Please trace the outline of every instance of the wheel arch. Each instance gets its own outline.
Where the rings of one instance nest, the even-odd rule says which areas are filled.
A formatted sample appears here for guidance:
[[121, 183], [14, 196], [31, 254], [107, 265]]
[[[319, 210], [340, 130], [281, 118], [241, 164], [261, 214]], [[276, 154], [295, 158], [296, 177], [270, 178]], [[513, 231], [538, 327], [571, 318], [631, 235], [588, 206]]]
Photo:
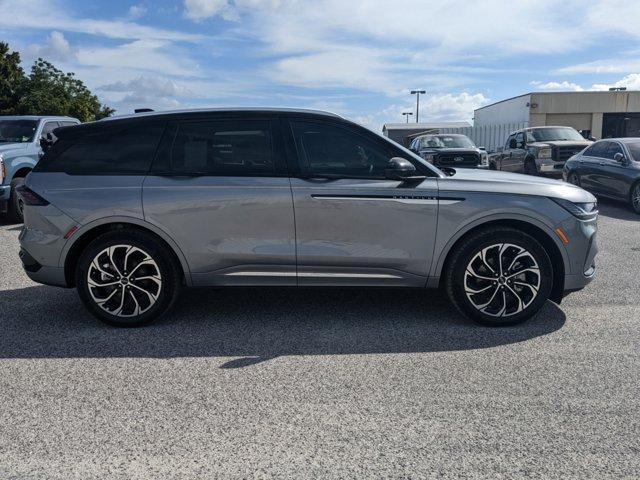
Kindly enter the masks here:
[[73, 241], [66, 244], [61, 254], [59, 264], [64, 267], [65, 281], [69, 287], [75, 286], [75, 268], [81, 253], [88, 244], [103, 233], [120, 230], [135, 230], [144, 232], [152, 236], [167, 248], [170, 253], [176, 258], [181, 267], [184, 280], [189, 287], [192, 283], [189, 266], [183, 253], [176, 243], [164, 232], [156, 227], [139, 219], [131, 218], [112, 218], [90, 223], [79, 229], [73, 237]]
[[563, 297], [566, 266], [570, 263], [565, 249], [549, 230], [547, 226], [532, 218], [522, 217], [491, 217], [478, 220], [460, 229], [447, 244], [440, 255], [434, 271], [431, 276], [436, 278], [440, 286], [444, 278], [443, 272], [448, 268], [448, 264], [457, 248], [468, 236], [480, 230], [496, 227], [509, 227], [518, 229], [530, 235], [541, 243], [551, 260], [553, 267], [553, 282], [550, 299], [557, 303], [561, 301]]

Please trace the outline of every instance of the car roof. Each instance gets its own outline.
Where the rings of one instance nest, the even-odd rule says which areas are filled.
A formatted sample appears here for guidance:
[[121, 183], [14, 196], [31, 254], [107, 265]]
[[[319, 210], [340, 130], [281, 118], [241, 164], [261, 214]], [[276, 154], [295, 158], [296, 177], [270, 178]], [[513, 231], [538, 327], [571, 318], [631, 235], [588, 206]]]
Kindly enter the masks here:
[[605, 141], [617, 141], [623, 143], [640, 143], [640, 137], [619, 137], [617, 138], [605, 138], [598, 140], [598, 142]]
[[34, 115], [23, 115], [21, 116], [0, 116], [0, 120], [32, 120], [36, 121], [41, 120], [52, 120], [56, 121], [65, 120], [80, 121], [77, 119], [72, 117], [64, 116], [54, 116], [46, 115], [42, 116]]
[[344, 118], [336, 114], [326, 111], [307, 109], [285, 108], [251, 107], [243, 107], [239, 108], [215, 108], [193, 109], [172, 110], [162, 111], [147, 111], [138, 113], [122, 115], [104, 118], [98, 121], [103, 122], [132, 119], [171, 116], [185, 116], [191, 114], [222, 113], [276, 113], [299, 114], [307, 114], [337, 118]]

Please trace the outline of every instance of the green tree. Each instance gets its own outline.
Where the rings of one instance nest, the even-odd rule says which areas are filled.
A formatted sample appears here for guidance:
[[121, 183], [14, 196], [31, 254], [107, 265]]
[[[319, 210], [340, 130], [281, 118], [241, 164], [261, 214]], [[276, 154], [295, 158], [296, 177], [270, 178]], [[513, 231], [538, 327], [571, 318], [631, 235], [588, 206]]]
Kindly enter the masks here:
[[65, 115], [77, 118], [84, 122], [95, 120], [109, 116], [115, 111], [107, 106], [101, 104], [96, 95], [92, 94], [82, 81], [76, 78], [74, 73], [64, 73], [46, 60], [39, 58], [34, 63], [22, 89], [17, 109], [20, 114], [47, 115]]
[[0, 42], [0, 115], [10, 115], [18, 113], [17, 106], [26, 78], [23, 70], [20, 65], [20, 56], [18, 52], [10, 52], [8, 43]]

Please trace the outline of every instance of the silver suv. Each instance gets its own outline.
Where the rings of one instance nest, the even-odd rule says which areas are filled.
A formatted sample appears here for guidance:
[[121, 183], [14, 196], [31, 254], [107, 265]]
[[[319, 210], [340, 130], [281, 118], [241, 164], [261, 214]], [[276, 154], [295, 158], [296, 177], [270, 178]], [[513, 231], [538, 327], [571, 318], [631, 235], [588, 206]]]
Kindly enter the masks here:
[[587, 285], [595, 274], [596, 199], [579, 187], [553, 180], [500, 172], [446, 169], [445, 173], [392, 141], [335, 115], [321, 112], [280, 109], [229, 109], [138, 114], [55, 130], [58, 139], [20, 188], [25, 207], [25, 224], [20, 236], [22, 261], [27, 274], [38, 283], [77, 288], [84, 305], [99, 319], [118, 326], [142, 325], [159, 317], [175, 303], [182, 286], [328, 286], [444, 288], [457, 308], [468, 317], [488, 325], [516, 324], [535, 314], [549, 298], [559, 303], [564, 295]]

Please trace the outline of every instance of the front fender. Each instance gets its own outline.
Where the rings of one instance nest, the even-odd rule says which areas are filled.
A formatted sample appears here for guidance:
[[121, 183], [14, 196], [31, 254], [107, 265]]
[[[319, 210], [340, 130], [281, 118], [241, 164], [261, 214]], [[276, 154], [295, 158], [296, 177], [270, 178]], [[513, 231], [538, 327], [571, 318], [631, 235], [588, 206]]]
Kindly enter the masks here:
[[438, 281], [447, 258], [455, 244], [465, 235], [474, 229], [493, 222], [520, 221], [536, 227], [543, 232], [554, 242], [562, 256], [566, 274], [571, 272], [571, 265], [566, 248], [554, 232], [554, 225], [535, 216], [525, 209], [514, 209], [510, 211], [490, 212], [479, 213], [458, 224], [443, 225], [440, 216], [447, 212], [439, 212], [438, 229], [438, 237], [434, 254], [434, 261], [429, 275], [433, 282]]
[[7, 173], [7, 184], [14, 178], [15, 173], [22, 169], [27, 168], [30, 170], [32, 170], [38, 161], [30, 157], [21, 156], [7, 159], [8, 158], [4, 158], [4, 162]]

